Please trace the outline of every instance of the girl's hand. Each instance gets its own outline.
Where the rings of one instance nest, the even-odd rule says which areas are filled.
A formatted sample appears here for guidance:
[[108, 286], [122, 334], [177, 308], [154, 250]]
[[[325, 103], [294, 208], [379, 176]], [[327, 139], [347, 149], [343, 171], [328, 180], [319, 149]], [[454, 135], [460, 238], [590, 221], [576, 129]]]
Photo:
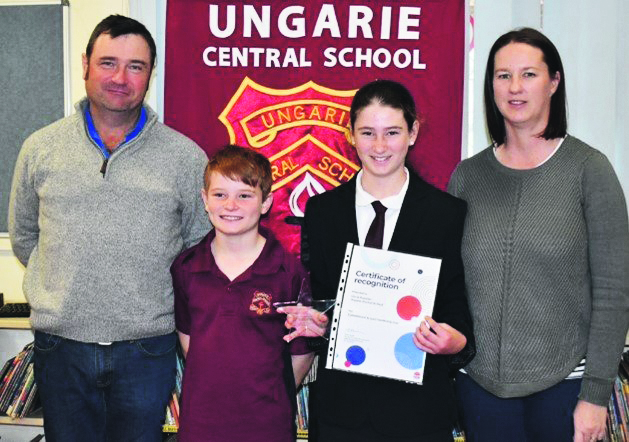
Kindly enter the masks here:
[[467, 340], [463, 334], [446, 323], [438, 323], [428, 316], [425, 319], [417, 329], [413, 337], [414, 342], [418, 348], [428, 353], [433, 354], [449, 355], [458, 353], [465, 347]]

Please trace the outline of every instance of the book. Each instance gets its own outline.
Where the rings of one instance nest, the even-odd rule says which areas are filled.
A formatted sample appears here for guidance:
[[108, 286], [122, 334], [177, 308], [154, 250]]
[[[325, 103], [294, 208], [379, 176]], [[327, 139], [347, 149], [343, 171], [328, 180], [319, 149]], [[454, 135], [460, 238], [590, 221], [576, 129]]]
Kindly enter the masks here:
[[22, 387], [20, 391], [16, 396], [14, 400], [7, 410], [7, 415], [13, 418], [18, 418], [26, 402], [29, 393], [33, 385], [34, 381], [34, 362], [29, 362], [27, 370], [22, 383]]
[[6, 386], [0, 398], [0, 411], [6, 413], [7, 410], [13, 398], [20, 383], [27, 364], [33, 356], [32, 349], [32, 344], [29, 344], [16, 356], [10, 372], [6, 378], [5, 376]]
[[629, 442], [629, 360], [629, 351], [626, 345], [625, 350], [621, 358], [618, 370], [618, 375], [614, 382], [613, 388], [608, 407], [608, 412], [606, 426], [608, 440], [612, 442]]
[[171, 397], [165, 411], [165, 423], [163, 427], [163, 432], [176, 433], [179, 426], [179, 404], [182, 386], [183, 373], [185, 366], [185, 360], [182, 353], [181, 347], [178, 344], [177, 348], [176, 359], [176, 369], [175, 386], [171, 395]]
[[308, 392], [309, 386], [305, 385], [297, 392], [297, 417], [296, 415], [297, 429], [303, 431], [308, 430]]
[[623, 382], [620, 376], [618, 376], [615, 381], [613, 394], [618, 408], [619, 423], [621, 427], [621, 433], [623, 436], [625, 441], [629, 442], [629, 409], [627, 401], [628, 400], [628, 396], [625, 391], [624, 386], [625, 386], [629, 387], [626, 383], [623, 387]]
[[175, 392], [173, 392], [169, 404], [170, 409], [177, 428], [179, 427], [179, 402], [176, 396]]
[[34, 376], [34, 364], [32, 361], [34, 354], [33, 343], [29, 343], [19, 353], [4, 364], [2, 371], [0, 390], [0, 411], [5, 412], [9, 417], [16, 418], [22, 417], [30, 411], [30, 407], [36, 403], [37, 397], [35, 393], [37, 392]]
[[1, 378], [0, 389], [0, 398], [1, 398], [9, 382], [8, 382], [12, 373], [13, 366], [15, 362], [16, 357], [13, 357], [8, 360], [5, 363], [2, 370], [3, 374]]
[[165, 426], [173, 426], [175, 425], [175, 421], [171, 411], [170, 407], [169, 405], [166, 409], [166, 413]]
[[[10, 358], [12, 359], [7, 360], [0, 371], [0, 381], [2, 381], [7, 373], [9, 369], [12, 365], [14, 360], [14, 358]], [[0, 392], [1, 394], [1, 389]]]
[[612, 414], [612, 425], [614, 429], [614, 432], [618, 437], [619, 435], [622, 441], [624, 439], [623, 435], [624, 431], [623, 432], [622, 418], [620, 415], [619, 405], [617, 401], [617, 397], [614, 390], [611, 396], [611, 407], [610, 414]]
[[426, 316], [432, 316], [441, 264], [440, 259], [359, 246], [348, 242], [335, 303], [326, 364], [326, 368], [340, 370], [357, 374], [384, 377], [416, 384], [422, 384], [426, 354], [414, 344], [413, 335]]
[[39, 405], [38, 394], [38, 388], [36, 383], [34, 383], [29, 395], [21, 412], [19, 417], [22, 418], [28, 415], [37, 408], [38, 403]]

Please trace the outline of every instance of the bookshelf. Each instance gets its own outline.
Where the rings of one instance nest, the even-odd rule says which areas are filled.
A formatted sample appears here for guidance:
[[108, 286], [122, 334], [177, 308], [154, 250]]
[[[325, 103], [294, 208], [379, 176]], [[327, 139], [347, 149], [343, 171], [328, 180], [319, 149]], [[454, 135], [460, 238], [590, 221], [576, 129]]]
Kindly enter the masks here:
[[[178, 345], [177, 356], [177, 372], [175, 389], [166, 411], [165, 423], [162, 427], [162, 431], [165, 436], [165, 440], [170, 441], [169, 436], [174, 435], [178, 432], [179, 400], [181, 392], [181, 384], [185, 365], [185, 361], [180, 347]], [[307, 423], [308, 421], [307, 412], [308, 384], [313, 378], [312, 370], [304, 380], [304, 385], [298, 389], [297, 397], [298, 411], [298, 416], [296, 420], [297, 427], [296, 442], [306, 442], [308, 438]], [[173, 404], [176, 400], [177, 405]]]
[[11, 329], [30, 330], [30, 325], [29, 318], [0, 318], [0, 329]]
[[611, 399], [608, 406], [607, 429], [607, 440], [610, 442], [629, 442], [629, 346], [625, 344], [624, 352], [620, 362], [618, 375], [615, 381]]
[[[5, 361], [13, 357], [21, 351], [26, 344], [33, 341], [33, 335], [28, 318], [0, 318], [0, 363], [4, 364]], [[14, 419], [4, 414], [0, 414], [0, 434], [4, 440], [30, 440], [43, 433], [43, 419], [41, 409], [27, 417], [20, 419]]]
[[[0, 318], [0, 364], [19, 353], [25, 345], [34, 339], [28, 318]], [[13, 419], [5, 415], [0, 415], [0, 435], [8, 440], [31, 440], [43, 432], [43, 418], [41, 409], [25, 418], [19, 419]], [[614, 442], [623, 442], [629, 440], [626, 438], [629, 433], [626, 420], [623, 421], [622, 412], [617, 408], [614, 414], [613, 401], [610, 401], [610, 421], [608, 425], [608, 440]], [[629, 402], [629, 378], [625, 377], [618, 377], [622, 388], [624, 384], [624, 400], [617, 395], [616, 404], [625, 409], [624, 420], [629, 414], [627, 406]], [[297, 430], [296, 442], [305, 442], [307, 438], [307, 430]], [[163, 429], [165, 434], [177, 432], [176, 426], [165, 425]], [[629, 345], [625, 345], [625, 367], [629, 368]], [[464, 438], [458, 437], [455, 442], [464, 442]], [[624, 436], [619, 433], [625, 430]]]
[[20, 419], [13, 419], [5, 415], [0, 416], [0, 425], [14, 425], [25, 426], [38, 427], [43, 428], [43, 418], [42, 411], [43, 410], [39, 409], [28, 417]]

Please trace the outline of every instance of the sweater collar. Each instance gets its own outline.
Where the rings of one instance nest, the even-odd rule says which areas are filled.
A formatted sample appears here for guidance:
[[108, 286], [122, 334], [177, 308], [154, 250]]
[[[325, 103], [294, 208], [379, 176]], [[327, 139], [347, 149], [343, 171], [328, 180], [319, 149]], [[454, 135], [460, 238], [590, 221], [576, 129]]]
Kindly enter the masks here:
[[[87, 134], [95, 144], [99, 147], [105, 158], [109, 158], [112, 152], [107, 147], [101, 138], [94, 124], [91, 114], [89, 104], [83, 109]], [[138, 121], [134, 127], [125, 137], [121, 144], [117, 148], [123, 147], [138, 136], [146, 124], [147, 120], [147, 110], [142, 106]]]
[[[129, 144], [136, 139], [149, 128], [155, 124], [159, 118], [150, 106], [145, 103], [143, 103], [141, 115], [133, 130], [127, 134], [123, 145]], [[95, 140], [90, 131], [89, 125], [93, 126], [93, 122], [90, 114], [88, 122], [89, 106], [89, 101], [87, 97], [84, 97], [75, 104], [76, 117], [81, 121], [86, 134], [103, 153], [107, 159], [111, 154], [103, 145], [102, 143]], [[97, 135], [97, 132], [94, 127], [94, 131]]]

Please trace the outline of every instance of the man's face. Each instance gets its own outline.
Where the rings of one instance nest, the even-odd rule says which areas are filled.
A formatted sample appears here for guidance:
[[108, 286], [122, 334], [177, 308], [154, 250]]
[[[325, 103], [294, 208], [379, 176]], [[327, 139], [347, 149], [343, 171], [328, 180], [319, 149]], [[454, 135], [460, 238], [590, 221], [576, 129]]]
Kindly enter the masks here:
[[150, 49], [144, 38], [135, 34], [128, 34], [113, 38], [108, 34], [101, 34], [95, 41], [90, 59], [83, 53], [83, 74], [85, 81], [87, 96], [91, 105], [101, 112], [126, 112], [135, 110], [142, 105], [148, 87], [151, 71], [151, 60]]

